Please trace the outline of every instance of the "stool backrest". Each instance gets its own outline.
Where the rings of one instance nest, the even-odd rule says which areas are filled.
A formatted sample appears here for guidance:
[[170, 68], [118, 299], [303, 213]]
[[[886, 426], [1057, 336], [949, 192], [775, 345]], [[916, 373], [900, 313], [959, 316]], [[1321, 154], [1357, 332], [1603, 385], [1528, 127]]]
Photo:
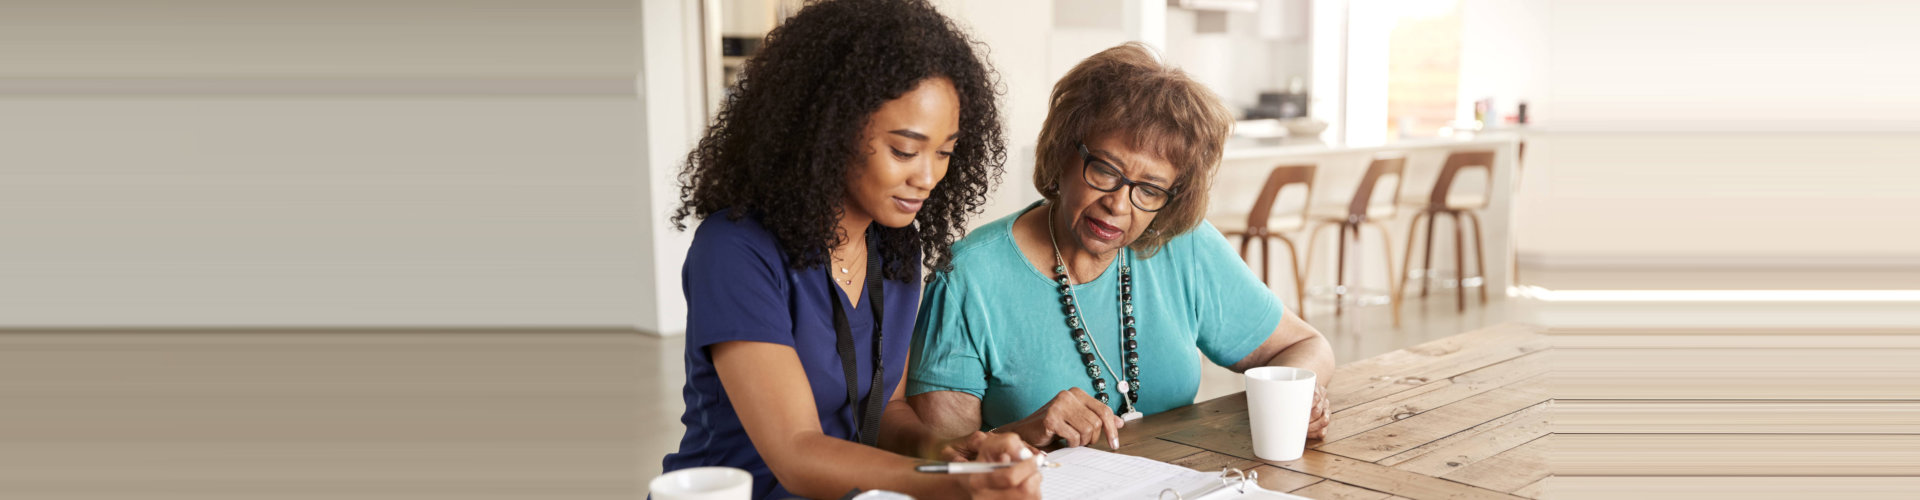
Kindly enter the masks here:
[[1399, 202], [1399, 193], [1404, 173], [1406, 159], [1403, 155], [1395, 157], [1378, 157], [1373, 159], [1362, 178], [1349, 206], [1347, 218], [1351, 221], [1361, 221], [1367, 218], [1376, 186], [1382, 177], [1392, 177], [1393, 187], [1389, 192], [1393, 198], [1385, 206], [1391, 210], [1396, 210]]
[[[1449, 208], [1448, 199], [1455, 180], [1460, 172], [1471, 169], [1479, 169], [1486, 173], [1490, 181], [1492, 177], [1492, 167], [1495, 151], [1488, 150], [1484, 151], [1456, 151], [1448, 155], [1435, 182], [1429, 201], [1429, 208], [1439, 210]], [[1485, 208], [1492, 195], [1487, 192], [1487, 196], [1480, 197], [1479, 206], [1466, 208]], [[1492, 190], [1491, 182], [1488, 182], [1487, 190]]]
[[1246, 230], [1251, 234], [1264, 234], [1272, 212], [1273, 207], [1284, 187], [1293, 184], [1303, 184], [1307, 190], [1305, 199], [1300, 208], [1300, 213], [1304, 214], [1311, 203], [1312, 181], [1317, 169], [1316, 165], [1284, 165], [1276, 167], [1271, 171], [1248, 216]]

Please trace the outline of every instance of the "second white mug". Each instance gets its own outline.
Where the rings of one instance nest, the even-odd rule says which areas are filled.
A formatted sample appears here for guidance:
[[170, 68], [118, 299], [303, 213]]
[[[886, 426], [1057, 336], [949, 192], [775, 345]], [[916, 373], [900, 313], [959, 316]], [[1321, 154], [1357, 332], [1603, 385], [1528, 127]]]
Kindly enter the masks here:
[[695, 467], [666, 473], [652, 480], [649, 484], [652, 500], [750, 500], [753, 484], [753, 477], [744, 470], [728, 467]]

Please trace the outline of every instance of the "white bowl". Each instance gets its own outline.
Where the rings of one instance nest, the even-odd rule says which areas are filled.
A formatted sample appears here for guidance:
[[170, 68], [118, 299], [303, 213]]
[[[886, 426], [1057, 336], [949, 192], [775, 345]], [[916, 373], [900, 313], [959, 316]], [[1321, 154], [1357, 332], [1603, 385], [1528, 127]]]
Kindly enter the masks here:
[[1322, 132], [1328, 127], [1328, 123], [1320, 120], [1309, 118], [1297, 118], [1282, 122], [1287, 130], [1290, 137], [1311, 137], [1316, 136]]

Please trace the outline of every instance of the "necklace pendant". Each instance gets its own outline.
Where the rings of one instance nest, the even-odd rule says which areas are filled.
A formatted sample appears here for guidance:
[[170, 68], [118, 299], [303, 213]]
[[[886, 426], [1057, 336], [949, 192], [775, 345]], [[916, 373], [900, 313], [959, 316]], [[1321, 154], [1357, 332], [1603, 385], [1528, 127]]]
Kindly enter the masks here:
[[1131, 389], [1130, 384], [1125, 380], [1120, 380], [1117, 385], [1118, 389], [1120, 393], [1125, 394], [1129, 393]]
[[1140, 412], [1136, 410], [1134, 411], [1129, 411], [1121, 415], [1123, 421], [1133, 421], [1142, 419], [1145, 416]]
[[844, 274], [850, 274], [850, 268], [846, 268], [844, 267], [839, 270]]

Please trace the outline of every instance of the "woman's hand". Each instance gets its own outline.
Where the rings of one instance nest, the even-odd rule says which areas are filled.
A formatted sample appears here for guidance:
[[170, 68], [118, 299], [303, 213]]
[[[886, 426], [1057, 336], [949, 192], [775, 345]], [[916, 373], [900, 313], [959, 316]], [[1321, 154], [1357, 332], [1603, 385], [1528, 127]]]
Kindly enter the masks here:
[[[1007, 433], [992, 433], [975, 431], [968, 435], [951, 440], [945, 444], [939, 452], [939, 458], [944, 461], [959, 462], [980, 460], [980, 456], [993, 456], [1005, 453], [1018, 456], [1028, 456], [1021, 453], [1034, 454], [1042, 451], [1022, 441], [1018, 435]], [[1011, 451], [1003, 450], [1002, 447], [1010, 447]]]
[[954, 475], [972, 499], [1039, 499], [1041, 480], [1038, 455], [1016, 435], [978, 432], [964, 439], [977, 445], [975, 457], [981, 461], [1002, 462], [1021, 461], [1018, 465], [997, 470], [991, 473]]
[[1056, 437], [1064, 440], [1068, 446], [1086, 446], [1096, 442], [1105, 441], [1113, 448], [1118, 449], [1118, 431], [1125, 423], [1119, 416], [1114, 415], [1108, 406], [1076, 387], [1061, 392], [1038, 411], [1028, 417], [1005, 427], [1020, 436], [1026, 443], [1038, 447], [1048, 447]]
[[1324, 386], [1316, 385], [1314, 393], [1314, 401], [1310, 416], [1310, 420], [1306, 437], [1310, 439], [1320, 439], [1324, 438], [1326, 428], [1330, 422], [1329, 405]]

